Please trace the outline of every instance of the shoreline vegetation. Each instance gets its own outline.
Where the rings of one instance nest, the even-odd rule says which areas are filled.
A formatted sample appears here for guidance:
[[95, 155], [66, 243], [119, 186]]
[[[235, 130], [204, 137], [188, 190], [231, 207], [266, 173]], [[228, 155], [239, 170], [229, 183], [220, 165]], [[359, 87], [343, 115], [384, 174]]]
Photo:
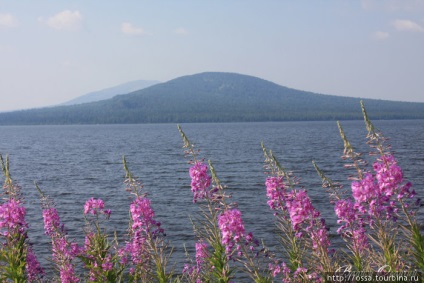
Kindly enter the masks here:
[[[422, 202], [411, 183], [403, 179], [403, 174], [383, 134], [375, 128], [361, 101], [361, 109], [367, 131], [367, 143], [370, 147], [374, 163], [369, 166], [350, 143], [341, 123], [337, 123], [344, 147], [343, 156], [347, 173], [355, 173], [349, 177], [351, 189], [344, 189], [325, 174], [325, 169], [319, 167], [319, 161], [312, 161], [325, 192], [330, 195], [330, 204], [338, 220], [338, 235], [344, 242], [344, 246], [335, 248], [332, 244], [325, 221], [308, 196], [308, 191], [301, 188], [298, 178], [283, 165], [269, 148], [262, 143], [266, 176], [264, 193], [268, 199], [266, 204], [274, 214], [277, 236], [280, 241], [280, 250], [270, 250], [263, 241], [244, 228], [243, 213], [227, 192], [224, 184], [219, 178], [219, 169], [205, 159], [179, 126], [185, 156], [188, 160], [193, 204], [198, 207], [198, 213], [191, 218], [196, 239], [194, 255], [188, 255], [182, 270], [176, 270], [171, 258], [173, 247], [166, 237], [166, 227], [162, 226], [148, 197], [148, 189], [132, 174], [124, 156], [125, 189], [132, 199], [129, 209], [129, 223], [125, 241], [118, 241], [116, 232], [108, 229], [109, 217], [113, 213], [97, 195], [85, 201], [83, 213], [86, 225], [81, 231], [85, 236], [85, 243], [77, 243], [66, 234], [66, 223], [62, 223], [53, 200], [36, 184], [41, 203], [45, 236], [51, 240], [51, 268], [41, 266], [33, 251], [34, 244], [28, 236], [28, 224], [25, 220], [26, 213], [25, 204], [19, 185], [11, 176], [8, 157], [4, 158], [0, 155], [4, 180], [2, 200], [0, 207], [0, 282], [7, 282], [208, 282], [236, 282], [241, 274], [253, 282], [370, 282], [385, 280], [391, 282], [422, 282], [424, 269], [424, 241], [423, 228], [417, 220]], [[47, 275], [46, 269], [55, 271]]]

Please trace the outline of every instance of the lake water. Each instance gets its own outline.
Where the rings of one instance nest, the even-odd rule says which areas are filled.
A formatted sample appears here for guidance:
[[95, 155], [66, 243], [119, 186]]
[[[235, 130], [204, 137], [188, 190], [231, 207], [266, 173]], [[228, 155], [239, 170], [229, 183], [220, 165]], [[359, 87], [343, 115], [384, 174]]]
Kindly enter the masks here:
[[[86, 200], [92, 197], [103, 199], [112, 212], [111, 220], [108, 225], [109, 231], [117, 230], [119, 235], [124, 235], [128, 226], [128, 212], [131, 196], [124, 190], [122, 156], [125, 155], [131, 171], [140, 178], [156, 212], [156, 219], [161, 221], [171, 245], [175, 247], [173, 258], [179, 271], [184, 261], [184, 244], [192, 251], [194, 238], [189, 216], [197, 212], [197, 205], [193, 204], [187, 160], [184, 156], [180, 135], [175, 124], [144, 124], [140, 125], [86, 125], [64, 126], [1, 126], [0, 153], [4, 156], [9, 153], [13, 180], [22, 186], [28, 213], [27, 220], [30, 224], [29, 235], [38, 256], [45, 266], [50, 255], [48, 238], [44, 235], [40, 204], [34, 181], [53, 199], [70, 236], [82, 244], [84, 221], [82, 215], [83, 206]], [[261, 141], [273, 151], [283, 165], [301, 179], [300, 185], [307, 189], [313, 203], [327, 219], [332, 235], [337, 235], [332, 207], [328, 205], [328, 198], [321, 187], [321, 181], [312, 165], [312, 159], [334, 180], [349, 186], [347, 176], [355, 172], [343, 168], [344, 161], [340, 158], [344, 147], [335, 122], [279, 122], [271, 123], [181, 124], [183, 130], [200, 151], [200, 155], [212, 161], [221, 180], [233, 195], [233, 200], [239, 203], [247, 231], [251, 231], [273, 249], [277, 242], [274, 230], [274, 217], [266, 204], [263, 167], [263, 154], [260, 145]], [[375, 121], [375, 125], [388, 137], [406, 178], [412, 182], [418, 194], [423, 197], [424, 150], [424, 120], [419, 120], [405, 121]], [[357, 151], [367, 153], [370, 149], [365, 143], [366, 130], [363, 121], [347, 121], [342, 123], [347, 136]]]

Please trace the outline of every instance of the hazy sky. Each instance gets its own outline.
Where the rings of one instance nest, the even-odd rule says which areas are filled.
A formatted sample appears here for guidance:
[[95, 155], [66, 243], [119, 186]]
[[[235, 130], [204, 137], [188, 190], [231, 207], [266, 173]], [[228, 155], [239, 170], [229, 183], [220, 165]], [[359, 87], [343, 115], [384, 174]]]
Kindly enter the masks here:
[[87, 93], [137, 79], [166, 81], [180, 76], [209, 71], [234, 72], [256, 76], [292, 88], [334, 95], [424, 102], [424, 0], [342, 0], [286, 1], [212, 0], [126, 1], [88, 0], [68, 1], [0, 0], [0, 111], [30, 108], [58, 104]]

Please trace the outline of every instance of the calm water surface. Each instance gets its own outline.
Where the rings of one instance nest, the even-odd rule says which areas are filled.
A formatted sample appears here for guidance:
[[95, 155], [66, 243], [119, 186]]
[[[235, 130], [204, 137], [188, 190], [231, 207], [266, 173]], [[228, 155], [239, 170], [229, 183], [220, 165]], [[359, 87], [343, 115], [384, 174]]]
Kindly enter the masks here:
[[[128, 226], [128, 212], [131, 196], [124, 190], [122, 156], [126, 156], [131, 171], [140, 178], [152, 202], [157, 220], [161, 221], [171, 245], [175, 247], [173, 258], [179, 270], [184, 262], [184, 243], [190, 251], [195, 243], [189, 216], [197, 212], [197, 207], [192, 201], [187, 160], [183, 154], [182, 141], [175, 124], [147, 124], [141, 125], [87, 125], [65, 126], [1, 126], [0, 154], [10, 156], [12, 177], [22, 186], [28, 213], [27, 220], [30, 224], [30, 237], [38, 256], [45, 265], [50, 256], [48, 238], [44, 235], [40, 205], [34, 181], [53, 199], [71, 237], [82, 243], [84, 221], [82, 216], [83, 204], [91, 197], [102, 198], [108, 208], [112, 209], [112, 215], [108, 227], [110, 231], [117, 230], [119, 235], [123, 236]], [[355, 172], [343, 168], [344, 163], [340, 157], [344, 148], [335, 122], [280, 122], [276, 123], [182, 124], [183, 130], [200, 151], [200, 155], [212, 161], [222, 182], [228, 187], [243, 214], [246, 230], [252, 231], [257, 238], [262, 238], [269, 247], [274, 248], [277, 241], [274, 231], [273, 216], [266, 203], [261, 142], [274, 152], [284, 166], [301, 179], [300, 185], [307, 189], [314, 204], [323, 213], [334, 237], [336, 228], [332, 207], [328, 205], [328, 198], [321, 188], [321, 182], [312, 165], [312, 159], [334, 180], [349, 186], [347, 176]], [[409, 121], [376, 121], [375, 125], [389, 138], [406, 178], [411, 180], [420, 197], [424, 195], [423, 185], [424, 161], [424, 120]], [[342, 123], [346, 134], [357, 151], [367, 153], [369, 148], [365, 143], [366, 130], [362, 121], [348, 121]]]

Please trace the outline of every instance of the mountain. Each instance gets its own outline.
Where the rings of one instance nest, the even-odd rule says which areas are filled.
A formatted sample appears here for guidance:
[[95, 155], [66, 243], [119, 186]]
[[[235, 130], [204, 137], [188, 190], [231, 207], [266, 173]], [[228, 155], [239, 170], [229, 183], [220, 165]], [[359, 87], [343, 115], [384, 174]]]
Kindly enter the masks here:
[[[359, 102], [361, 98], [354, 98], [326, 95], [292, 89], [255, 77], [232, 73], [209, 72], [181, 77], [124, 95], [119, 95], [107, 100], [76, 105], [27, 110], [4, 113], [0, 113], [0, 124], [66, 124], [133, 123], [230, 122], [272, 121], [315, 120], [333, 120], [362, 119]], [[371, 119], [424, 119], [424, 103], [399, 102], [369, 99], [363, 99]]]
[[105, 89], [99, 91], [91, 92], [87, 94], [83, 95], [64, 103], [59, 105], [72, 105], [98, 101], [103, 100], [109, 99], [116, 95], [122, 94], [126, 94], [132, 92], [146, 88], [156, 84], [161, 83], [159, 81], [145, 80], [136, 80]]

